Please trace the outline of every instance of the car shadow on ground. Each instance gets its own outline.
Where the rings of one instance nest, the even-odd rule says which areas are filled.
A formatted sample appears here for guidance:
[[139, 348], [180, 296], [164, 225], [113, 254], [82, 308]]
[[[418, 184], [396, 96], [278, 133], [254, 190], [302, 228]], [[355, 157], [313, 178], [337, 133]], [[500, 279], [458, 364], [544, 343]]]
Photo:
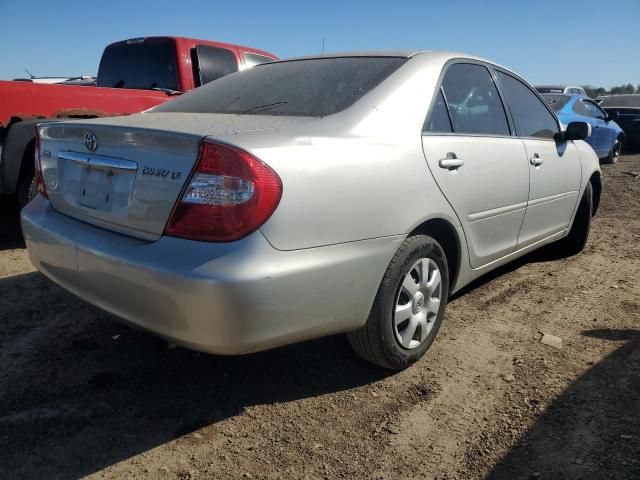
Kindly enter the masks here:
[[249, 406], [291, 401], [349, 389], [385, 378], [390, 372], [370, 365], [356, 357], [343, 336], [334, 336], [261, 353], [238, 357], [225, 357], [203, 354], [181, 348], [169, 349], [166, 343], [148, 334], [131, 329], [64, 291], [37, 272], [0, 279], [0, 362], [0, 459], [2, 474], [10, 478], [79, 478], [206, 426], [237, 415]]
[[513, 272], [529, 264], [539, 263], [554, 262], [568, 257], [562, 250], [557, 247], [557, 244], [552, 243], [514, 260], [483, 275], [462, 288], [450, 296], [449, 303], [453, 302], [472, 291], [477, 289], [511, 272]]
[[583, 335], [605, 341], [617, 341], [622, 345], [572, 383], [547, 409], [486, 478], [491, 480], [548, 479], [640, 479], [640, 330], [604, 330], [584, 331]]

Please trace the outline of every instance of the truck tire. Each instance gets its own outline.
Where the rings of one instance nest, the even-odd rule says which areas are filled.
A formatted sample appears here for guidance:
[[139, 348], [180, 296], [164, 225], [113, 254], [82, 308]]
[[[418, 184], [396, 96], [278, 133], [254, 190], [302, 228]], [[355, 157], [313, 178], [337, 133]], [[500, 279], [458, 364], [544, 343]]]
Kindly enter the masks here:
[[37, 187], [37, 183], [35, 175], [32, 171], [30, 174], [25, 174], [20, 177], [16, 192], [17, 203], [20, 210], [30, 202], [36, 196], [38, 192]]

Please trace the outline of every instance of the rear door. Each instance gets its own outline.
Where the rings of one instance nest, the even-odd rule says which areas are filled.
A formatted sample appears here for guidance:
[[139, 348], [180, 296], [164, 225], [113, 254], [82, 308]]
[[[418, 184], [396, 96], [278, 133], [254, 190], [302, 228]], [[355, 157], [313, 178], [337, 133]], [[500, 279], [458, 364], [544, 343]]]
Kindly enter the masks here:
[[441, 190], [455, 211], [463, 227], [466, 236], [471, 266], [477, 268], [515, 250], [519, 231], [524, 217], [528, 195], [529, 179], [525, 148], [520, 140], [512, 136], [510, 126], [499, 94], [489, 69], [483, 63], [450, 63], [444, 72], [441, 85], [423, 129], [423, 149], [429, 168]]
[[529, 87], [523, 82], [507, 72], [497, 71], [497, 77], [510, 111], [517, 134], [525, 146], [529, 162], [530, 191], [526, 214], [518, 242], [518, 247], [525, 247], [552, 235], [561, 232], [568, 227], [577, 201], [580, 188], [581, 170], [579, 153], [573, 142], [558, 142], [554, 139], [560, 131], [559, 125], [555, 116], [544, 101]]

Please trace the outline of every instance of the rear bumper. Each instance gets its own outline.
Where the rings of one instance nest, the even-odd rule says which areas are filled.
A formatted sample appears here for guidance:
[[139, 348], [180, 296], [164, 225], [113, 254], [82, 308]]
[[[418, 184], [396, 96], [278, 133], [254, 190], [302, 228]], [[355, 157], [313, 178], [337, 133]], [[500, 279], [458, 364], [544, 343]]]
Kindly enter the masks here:
[[217, 244], [164, 237], [154, 242], [135, 239], [86, 224], [56, 212], [41, 195], [22, 210], [22, 226], [32, 263], [45, 275], [72, 293], [130, 323], [189, 348], [220, 354], [238, 354], [261, 350], [320, 336], [356, 329], [364, 324], [385, 269], [403, 237], [389, 237], [297, 251], [280, 251], [273, 248], [259, 231], [238, 242]]

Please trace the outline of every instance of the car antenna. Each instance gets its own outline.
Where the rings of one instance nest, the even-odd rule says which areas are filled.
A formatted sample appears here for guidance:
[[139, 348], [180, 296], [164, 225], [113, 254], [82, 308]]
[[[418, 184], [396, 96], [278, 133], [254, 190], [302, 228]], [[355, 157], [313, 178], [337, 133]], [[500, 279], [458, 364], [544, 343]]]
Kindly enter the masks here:
[[36, 78], [35, 77], [35, 76], [25, 68], [24, 71], [29, 75], [30, 79]]
[[323, 35], [322, 40], [322, 54], [324, 54], [325, 46], [325, 38]]

